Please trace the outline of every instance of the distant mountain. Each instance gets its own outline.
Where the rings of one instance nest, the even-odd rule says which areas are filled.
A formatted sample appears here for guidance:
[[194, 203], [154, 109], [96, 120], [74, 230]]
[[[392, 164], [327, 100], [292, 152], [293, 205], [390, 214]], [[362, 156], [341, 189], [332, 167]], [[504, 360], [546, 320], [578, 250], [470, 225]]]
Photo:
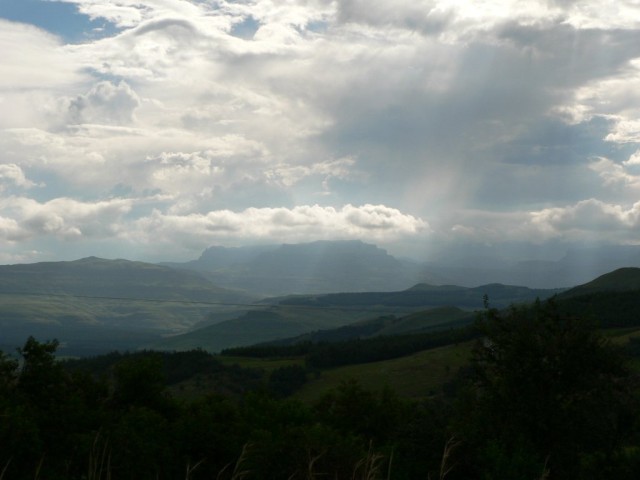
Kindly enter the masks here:
[[525, 287], [497, 284], [490, 284], [472, 288], [453, 285], [440, 285], [418, 284], [406, 290], [394, 292], [363, 292], [292, 296], [278, 299], [279, 305], [294, 305], [316, 307], [335, 307], [339, 306], [358, 307], [374, 307], [378, 306], [395, 307], [420, 307], [453, 306], [470, 309], [482, 308], [485, 294], [488, 298], [490, 305], [502, 308], [514, 303], [528, 302], [538, 298], [542, 299], [550, 297], [562, 291], [562, 289], [532, 289]]
[[213, 246], [206, 249], [197, 260], [190, 261], [185, 263], [162, 263], [162, 265], [173, 267], [184, 268], [200, 271], [213, 271], [228, 268], [233, 268], [251, 262], [263, 253], [269, 252], [278, 249], [280, 245], [265, 245], [263, 246], [253, 246], [231, 247]]
[[613, 292], [621, 292], [636, 291], [640, 290], [640, 268], [634, 267], [628, 267], [626, 268], [621, 268], [603, 275], [589, 282], [570, 289], [561, 294], [560, 298], [574, 297], [596, 293]]
[[70, 262], [49, 262], [0, 266], [0, 349], [12, 350], [30, 335], [49, 338], [58, 338], [62, 343], [61, 354], [91, 346], [103, 352], [119, 348], [134, 348], [157, 339], [159, 335], [186, 329], [200, 321], [214, 309], [227, 308], [193, 302], [245, 303], [252, 297], [221, 288], [194, 272], [182, 271], [147, 263], [124, 260], [109, 260], [90, 257]]
[[[474, 286], [484, 283], [499, 283], [515, 285], [524, 285], [534, 288], [566, 288], [585, 283], [599, 276], [616, 269], [626, 267], [640, 267], [640, 246], [601, 245], [588, 247], [574, 247], [569, 249], [563, 257], [556, 261], [544, 260], [530, 260], [510, 261], [500, 257], [499, 252], [492, 250], [469, 251], [465, 254], [453, 250], [451, 255], [447, 255], [447, 250], [442, 250], [437, 259], [424, 263], [424, 268], [430, 275], [446, 279], [446, 282], [466, 286]], [[526, 249], [519, 256], [526, 254]]]
[[[522, 285], [532, 288], [569, 288], [621, 267], [640, 267], [640, 246], [618, 246], [604, 245], [588, 247], [573, 247], [567, 250], [565, 255], [557, 260], [541, 259], [550, 253], [532, 251], [529, 247], [515, 246], [505, 253], [496, 247], [460, 246], [445, 246], [433, 252], [431, 260], [420, 262], [396, 258], [377, 246], [359, 241], [319, 241], [310, 243], [271, 245], [231, 248], [216, 246], [207, 248], [198, 259], [183, 263], [166, 263], [162, 265], [201, 272], [215, 284], [223, 287], [243, 290], [265, 296], [292, 294], [387, 291], [402, 290], [418, 283], [425, 282], [438, 285], [449, 284], [471, 287], [488, 284]], [[534, 256], [527, 260], [528, 251]]]
[[165, 265], [203, 272], [216, 284], [229, 288], [240, 289], [269, 296], [298, 293], [324, 293], [346, 291], [387, 291], [404, 289], [420, 281], [426, 281], [434, 279], [420, 269], [420, 265], [399, 261], [377, 246], [358, 241], [316, 241], [318, 242], [272, 246], [232, 248], [212, 247], [206, 250], [198, 260], [180, 264], [174, 263]]
[[[316, 331], [316, 335], [326, 335], [333, 338], [380, 334], [392, 334], [427, 331], [445, 323], [473, 317], [473, 309], [482, 309], [483, 297], [487, 295], [492, 306], [503, 307], [515, 303], [529, 302], [537, 298], [545, 299], [555, 294], [560, 290], [537, 290], [520, 287], [493, 284], [474, 288], [419, 284], [405, 290], [393, 292], [362, 292], [310, 295], [298, 295], [267, 299], [263, 302], [268, 305], [262, 310], [248, 312], [238, 318], [224, 321], [189, 332], [164, 339], [155, 348], [176, 350], [200, 347], [210, 351], [218, 351], [225, 348], [250, 345], [298, 336]], [[390, 315], [394, 317], [402, 317], [402, 322], [388, 321]], [[409, 315], [422, 310], [421, 314]]]
[[179, 271], [159, 265], [120, 259], [116, 260], [108, 260], [95, 257], [90, 257], [79, 260], [66, 262], [46, 262], [30, 264], [0, 265], [0, 293], [45, 294], [81, 295], [88, 296], [142, 298], [168, 300], [211, 301], [223, 299], [229, 300], [233, 299], [238, 300], [248, 296], [219, 287], [197, 274], [186, 271]]
[[402, 317], [388, 316], [383, 316], [332, 329], [313, 331], [299, 336], [276, 340], [268, 343], [275, 345], [291, 345], [303, 342], [317, 343], [322, 342], [337, 342], [356, 339], [364, 339], [378, 336], [401, 335], [431, 332], [471, 324], [477, 316], [474, 312], [466, 311], [456, 307], [438, 307], [431, 309], [415, 312]]

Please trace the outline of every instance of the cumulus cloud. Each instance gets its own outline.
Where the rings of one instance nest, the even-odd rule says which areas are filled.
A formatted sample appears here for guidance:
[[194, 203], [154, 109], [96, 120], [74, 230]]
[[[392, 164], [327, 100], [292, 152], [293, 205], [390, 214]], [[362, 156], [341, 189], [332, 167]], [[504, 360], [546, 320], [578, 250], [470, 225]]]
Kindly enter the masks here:
[[36, 185], [36, 184], [28, 179], [21, 168], [15, 164], [7, 164], [5, 165], [0, 165], [0, 191], [3, 191], [3, 184], [12, 184], [24, 188], [30, 188]]
[[598, 230], [602, 227], [607, 228], [613, 228], [621, 226], [632, 226], [635, 222], [635, 207], [625, 211], [620, 205], [609, 205], [594, 199], [590, 199], [579, 202], [575, 206], [548, 208], [532, 214], [534, 223], [541, 224], [545, 224], [558, 229], [591, 229]]
[[629, 166], [636, 166], [640, 165], [640, 150], [638, 150], [632, 154], [628, 159], [623, 162], [624, 165]]
[[130, 86], [124, 80], [116, 84], [107, 81], [97, 83], [86, 95], [79, 95], [69, 101], [68, 108], [69, 121], [71, 124], [84, 123], [108, 124], [121, 125], [131, 123], [134, 119], [134, 112], [140, 105], [140, 99]]
[[[0, 227], [2, 238], [111, 238], [115, 241], [179, 243], [206, 246], [214, 239], [311, 240], [317, 238], [369, 238], [380, 241], [432, 231], [444, 236], [496, 240], [507, 237], [541, 241], [609, 227], [612, 238], [629, 231], [638, 187], [640, 95], [640, 13], [635, 1], [581, 2], [493, 0], [470, 2], [388, 0], [327, 2], [322, 0], [193, 2], [180, 0], [58, 0], [75, 5], [79, 12], [117, 27], [111, 35], [70, 45], [34, 27], [0, 20], [0, 44], [5, 68], [0, 83], [0, 184], [4, 191], [25, 196], [2, 200]], [[120, 197], [153, 198], [141, 209], [137, 200], [113, 200]], [[581, 220], [590, 215], [599, 219], [593, 228]], [[38, 200], [26, 198], [36, 190]]]
[[640, 227], [640, 203], [635, 203], [627, 207], [615, 204], [610, 204], [594, 199], [588, 199], [566, 207], [556, 207], [544, 209], [531, 214], [532, 225], [544, 232], [549, 236], [562, 237], [575, 240], [582, 239], [617, 241], [623, 243], [637, 243], [637, 234]]
[[424, 220], [383, 205], [366, 205], [360, 206], [346, 205], [340, 209], [314, 205], [289, 208], [251, 208], [238, 212], [227, 210], [212, 211], [205, 214], [175, 215], [165, 214], [156, 209], [151, 216], [136, 221], [134, 230], [125, 234], [130, 241], [156, 242], [161, 238], [163, 242], [192, 245], [196, 248], [203, 248], [217, 241], [264, 241], [279, 242], [284, 240], [291, 241], [309, 241], [317, 239], [331, 239], [360, 238], [384, 241], [415, 235], [429, 228]]
[[74, 84], [82, 80], [84, 76], [71, 56], [65, 51], [63, 46], [56, 37], [32, 26], [0, 19], [0, 51], [2, 51], [2, 75], [0, 75], [0, 90], [13, 90], [20, 91], [26, 89], [36, 88], [53, 89]]
[[614, 186], [627, 185], [635, 187], [640, 186], [640, 177], [637, 175], [629, 173], [628, 168], [634, 165], [633, 161], [634, 157], [632, 156], [630, 160], [622, 162], [622, 164], [618, 164], [607, 158], [600, 158], [594, 161], [590, 166], [593, 171], [597, 172], [599, 176], [603, 179], [605, 185], [610, 186]]
[[385, 1], [369, 2], [361, 0], [345, 0], [338, 3], [338, 19], [342, 22], [362, 23], [374, 26], [391, 26], [419, 31], [428, 34], [440, 34], [453, 19], [454, 13], [454, 8], [440, 4], [436, 1], [431, 0], [423, 1]]
[[347, 157], [334, 160], [328, 160], [309, 165], [284, 165], [278, 166], [266, 172], [267, 177], [286, 187], [290, 187], [307, 177], [318, 175], [324, 178], [323, 185], [327, 189], [329, 180], [333, 178], [342, 179], [347, 179], [358, 175], [352, 168], [356, 163], [355, 159], [351, 157]]
[[37, 237], [50, 236], [71, 240], [77, 240], [87, 237], [102, 237], [114, 235], [119, 228], [118, 223], [127, 212], [131, 211], [132, 201], [127, 199], [116, 199], [99, 201], [92, 203], [80, 201], [68, 198], [58, 198], [42, 203], [23, 197], [10, 197], [5, 199], [0, 199], [0, 234], [5, 241], [11, 242], [31, 240]]

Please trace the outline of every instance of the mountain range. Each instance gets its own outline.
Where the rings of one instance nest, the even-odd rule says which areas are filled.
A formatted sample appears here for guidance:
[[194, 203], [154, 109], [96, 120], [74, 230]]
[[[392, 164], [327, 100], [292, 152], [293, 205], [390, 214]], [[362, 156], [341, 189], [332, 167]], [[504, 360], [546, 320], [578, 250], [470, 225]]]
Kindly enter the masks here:
[[200, 272], [217, 285], [227, 288], [238, 289], [264, 296], [295, 294], [404, 290], [418, 283], [441, 285], [448, 284], [470, 287], [495, 283], [526, 286], [532, 288], [568, 288], [585, 283], [601, 275], [622, 267], [640, 267], [640, 246], [606, 246], [571, 247], [562, 257], [554, 260], [524, 257], [489, 246], [482, 247], [450, 246], [433, 253], [427, 262], [395, 257], [377, 246], [359, 241], [320, 241], [311, 243], [233, 247], [214, 246], [205, 250], [199, 258], [188, 262], [162, 264], [172, 267]]
[[218, 246], [207, 248], [197, 260], [181, 263], [162, 263], [173, 268], [198, 271], [215, 284], [227, 288], [238, 289], [265, 296], [315, 293], [385, 291], [405, 289], [421, 281], [434, 281], [435, 277], [428, 275], [418, 263], [398, 260], [379, 247], [359, 241], [319, 241], [311, 243], [229, 248]]
[[110, 260], [91, 257], [69, 262], [49, 262], [0, 266], [0, 349], [12, 350], [31, 334], [43, 339], [57, 338], [64, 342], [61, 351], [106, 350], [136, 348], [157, 341], [162, 334], [187, 330], [213, 311], [218, 311], [222, 318], [231, 311], [237, 311], [237, 307], [216, 304], [244, 304], [254, 299], [249, 295], [220, 288], [196, 273], [147, 263], [124, 260]]
[[[444, 282], [448, 274], [463, 275], [463, 264], [449, 270], [397, 259], [376, 246], [355, 241], [236, 248], [210, 247], [195, 261], [160, 265], [121, 259], [109, 260], [91, 257], [73, 261], [0, 266], [0, 349], [12, 350], [32, 333], [42, 339], [57, 338], [62, 341], [61, 353], [82, 355], [117, 349], [135, 349], [152, 346], [168, 349], [201, 347], [216, 351], [231, 346], [245, 345], [362, 324], [383, 317], [396, 318], [384, 329], [408, 332], [460, 320], [460, 315], [482, 308], [484, 295], [497, 308], [556, 295], [559, 301], [582, 313], [596, 312], [610, 324], [628, 325], [636, 322], [635, 314], [640, 308], [635, 299], [640, 288], [640, 269], [629, 267], [610, 273], [571, 289], [534, 288], [497, 283], [468, 286], [474, 276], [470, 274], [459, 284]], [[530, 264], [532, 275], [537, 271], [554, 272], [563, 279], [586, 275], [590, 268], [600, 269], [611, 263], [634, 262], [639, 249], [635, 248], [612, 249], [608, 255], [577, 272], [560, 274], [561, 269], [597, 252], [575, 252], [558, 262]], [[503, 263], [486, 278], [492, 279], [509, 271]], [[480, 261], [468, 269], [480, 268], [484, 262]], [[441, 313], [423, 313], [438, 308]], [[429, 326], [419, 319], [429, 317]]]

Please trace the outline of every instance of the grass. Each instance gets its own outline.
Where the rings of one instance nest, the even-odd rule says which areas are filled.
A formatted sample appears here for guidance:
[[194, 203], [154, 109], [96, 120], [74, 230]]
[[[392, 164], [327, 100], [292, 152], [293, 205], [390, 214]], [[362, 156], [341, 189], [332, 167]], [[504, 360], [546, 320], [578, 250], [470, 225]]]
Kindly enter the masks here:
[[298, 365], [304, 365], [304, 357], [282, 358], [260, 358], [240, 357], [221, 355], [219, 355], [215, 358], [225, 365], [237, 365], [243, 368], [261, 369], [269, 373], [283, 366]]
[[318, 399], [329, 390], [336, 387], [343, 381], [350, 379], [355, 379], [365, 388], [375, 390], [388, 386], [403, 396], [414, 398], [427, 397], [437, 393], [447, 381], [451, 380], [460, 367], [464, 366], [470, 358], [472, 342], [467, 342], [457, 345], [450, 345], [421, 352], [409, 356], [385, 361], [353, 365], [322, 371], [318, 377], [309, 381], [294, 397], [306, 402], [312, 402]]

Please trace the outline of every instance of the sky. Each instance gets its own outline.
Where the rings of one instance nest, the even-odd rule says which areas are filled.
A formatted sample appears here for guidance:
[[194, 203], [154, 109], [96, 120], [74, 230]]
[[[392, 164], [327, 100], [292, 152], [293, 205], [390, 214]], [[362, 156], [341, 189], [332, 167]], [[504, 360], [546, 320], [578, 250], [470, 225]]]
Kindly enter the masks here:
[[0, 0], [0, 264], [72, 259], [90, 255], [153, 261], [195, 259], [206, 247], [356, 238], [382, 246], [394, 254], [428, 258], [438, 245], [521, 245], [520, 255], [542, 251], [556, 257], [573, 244], [640, 244], [640, 1], [636, 0], [339, 0]]

